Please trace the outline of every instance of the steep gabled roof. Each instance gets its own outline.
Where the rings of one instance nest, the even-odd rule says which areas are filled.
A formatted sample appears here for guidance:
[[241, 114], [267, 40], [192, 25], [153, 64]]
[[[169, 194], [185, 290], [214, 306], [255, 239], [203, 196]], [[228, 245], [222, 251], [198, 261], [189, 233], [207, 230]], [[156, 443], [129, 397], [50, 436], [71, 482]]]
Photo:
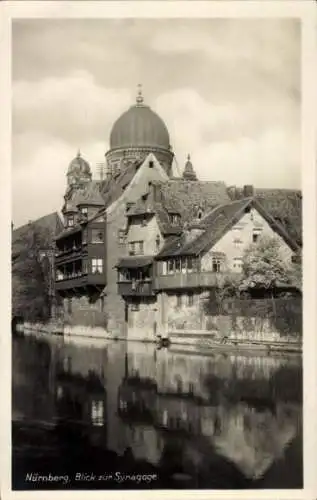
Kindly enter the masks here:
[[162, 194], [162, 182], [152, 182], [147, 192], [140, 198], [128, 209], [127, 214], [128, 218], [140, 215], [155, 215], [161, 232], [163, 235], [178, 234], [182, 232], [182, 226], [178, 225], [172, 224], [170, 218], [170, 214], [179, 214], [179, 208], [175, 203], [173, 204], [166, 200]]
[[[267, 212], [271, 214], [280, 224], [282, 224], [294, 240], [300, 245], [302, 244], [302, 194], [300, 190], [288, 189], [255, 188], [253, 194], [256, 199], [258, 199]], [[234, 187], [228, 188], [228, 192], [232, 200], [238, 200], [244, 198], [243, 188]]]
[[296, 241], [298, 245], [302, 245], [302, 195], [300, 190], [282, 189], [263, 189], [255, 189], [255, 196], [259, 201], [265, 210], [273, 216], [279, 223], [283, 225], [292, 238]]
[[290, 235], [284, 227], [269, 214], [256, 198], [247, 198], [245, 199], [237, 200], [227, 204], [217, 207], [204, 217], [198, 225], [196, 225], [194, 231], [201, 230], [200, 234], [195, 238], [190, 238], [190, 242], [186, 241], [186, 236], [184, 233], [179, 237], [167, 241], [162, 250], [157, 257], [162, 258], [180, 255], [194, 255], [196, 256], [214, 246], [220, 238], [238, 222], [243, 215], [246, 208], [251, 205], [255, 208], [270, 225], [287, 243], [294, 251], [298, 251], [299, 247], [296, 241]]
[[142, 165], [143, 161], [139, 161], [131, 164], [121, 172], [119, 173], [117, 177], [101, 182], [100, 189], [101, 194], [103, 198], [106, 208], [116, 201], [130, 183], [134, 177], [139, 167]]

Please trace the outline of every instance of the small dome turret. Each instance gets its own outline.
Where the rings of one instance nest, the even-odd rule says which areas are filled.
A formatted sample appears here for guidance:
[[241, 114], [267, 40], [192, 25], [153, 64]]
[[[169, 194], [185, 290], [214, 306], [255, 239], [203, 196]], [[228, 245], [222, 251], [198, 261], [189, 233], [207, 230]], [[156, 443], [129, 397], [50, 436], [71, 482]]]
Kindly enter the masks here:
[[91, 181], [92, 176], [90, 166], [88, 162], [82, 157], [79, 150], [76, 157], [70, 162], [67, 173], [68, 185], [81, 185]]
[[183, 178], [184, 180], [197, 181], [197, 176], [194, 169], [193, 165], [191, 161], [190, 155], [188, 153], [187, 159], [184, 170], [183, 174]]

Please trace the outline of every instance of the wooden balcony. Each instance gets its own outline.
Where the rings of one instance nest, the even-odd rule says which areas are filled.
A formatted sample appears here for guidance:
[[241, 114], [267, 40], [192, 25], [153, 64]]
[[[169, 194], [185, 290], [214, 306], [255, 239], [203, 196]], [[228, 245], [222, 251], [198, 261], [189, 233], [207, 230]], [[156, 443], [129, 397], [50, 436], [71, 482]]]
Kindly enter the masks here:
[[205, 288], [209, 288], [217, 286], [223, 284], [226, 278], [237, 276], [237, 273], [231, 273], [227, 272], [218, 273], [210, 271], [208, 272], [176, 273], [174, 274], [157, 276], [154, 281], [154, 290], [169, 290], [180, 289]]
[[154, 296], [153, 285], [152, 280], [145, 280], [143, 281], [134, 281], [136, 282], [128, 281], [124, 281], [118, 282], [118, 291], [119, 295], [124, 296], [132, 296], [136, 297], [145, 296]]
[[86, 289], [90, 288], [101, 289], [106, 285], [106, 278], [104, 273], [98, 274], [83, 274], [83, 273], [76, 276], [65, 277], [62, 281], [61, 279], [55, 281], [55, 288], [57, 292], [62, 292], [79, 289]]
[[69, 249], [62, 251], [60, 251], [55, 253], [55, 257], [56, 265], [58, 265], [80, 259], [81, 258], [85, 255], [87, 254], [87, 246], [83, 246], [79, 247], [73, 247]]

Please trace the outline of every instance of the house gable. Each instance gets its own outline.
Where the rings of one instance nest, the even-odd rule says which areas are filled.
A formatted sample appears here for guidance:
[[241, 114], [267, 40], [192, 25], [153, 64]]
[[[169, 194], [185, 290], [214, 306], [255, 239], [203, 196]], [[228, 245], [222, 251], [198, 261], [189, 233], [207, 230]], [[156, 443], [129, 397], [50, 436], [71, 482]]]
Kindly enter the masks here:
[[162, 247], [164, 240], [163, 236], [160, 229], [156, 214], [151, 216], [143, 219], [140, 217], [136, 217], [131, 220], [128, 227], [126, 239], [128, 254], [131, 243], [143, 241], [143, 251], [144, 255], [154, 255], [158, 253]]
[[115, 213], [116, 209], [123, 204], [136, 201], [142, 194], [147, 192], [149, 187], [149, 183], [153, 181], [167, 181], [169, 178], [165, 171], [158, 161], [153, 153], [150, 153], [138, 169], [128, 185], [122, 193], [106, 210], [108, 217]]
[[[281, 256], [285, 262], [290, 262], [294, 252], [295, 246], [281, 228], [271, 221], [270, 217], [257, 203], [253, 201], [245, 205], [244, 210], [239, 212], [239, 217], [234, 217], [232, 223], [227, 225], [219, 239], [213, 243], [211, 247], [206, 247], [201, 258], [201, 271], [209, 271], [213, 270], [215, 260], [220, 259], [225, 270], [236, 272], [240, 272], [242, 268], [242, 258], [245, 250], [261, 236], [274, 237], [279, 241]], [[247, 213], [244, 212], [247, 208]]]

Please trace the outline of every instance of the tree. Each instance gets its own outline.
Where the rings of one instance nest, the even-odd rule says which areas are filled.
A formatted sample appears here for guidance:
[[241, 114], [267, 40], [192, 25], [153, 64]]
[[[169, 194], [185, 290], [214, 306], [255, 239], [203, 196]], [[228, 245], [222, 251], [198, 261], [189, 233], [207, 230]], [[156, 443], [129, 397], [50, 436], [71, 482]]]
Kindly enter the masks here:
[[37, 227], [35, 225], [29, 224], [27, 228], [18, 238], [13, 241], [12, 254], [12, 311], [13, 315], [18, 315], [29, 321], [44, 321], [48, 319], [50, 315], [51, 301], [51, 266], [43, 265], [43, 254], [47, 253], [52, 247], [52, 235], [48, 229]]
[[283, 259], [280, 250], [280, 242], [274, 237], [263, 237], [254, 244], [251, 244], [245, 251], [243, 258], [242, 277], [240, 285], [240, 290], [257, 289], [272, 289], [282, 285], [292, 285], [292, 281], [290, 271], [290, 267]]

